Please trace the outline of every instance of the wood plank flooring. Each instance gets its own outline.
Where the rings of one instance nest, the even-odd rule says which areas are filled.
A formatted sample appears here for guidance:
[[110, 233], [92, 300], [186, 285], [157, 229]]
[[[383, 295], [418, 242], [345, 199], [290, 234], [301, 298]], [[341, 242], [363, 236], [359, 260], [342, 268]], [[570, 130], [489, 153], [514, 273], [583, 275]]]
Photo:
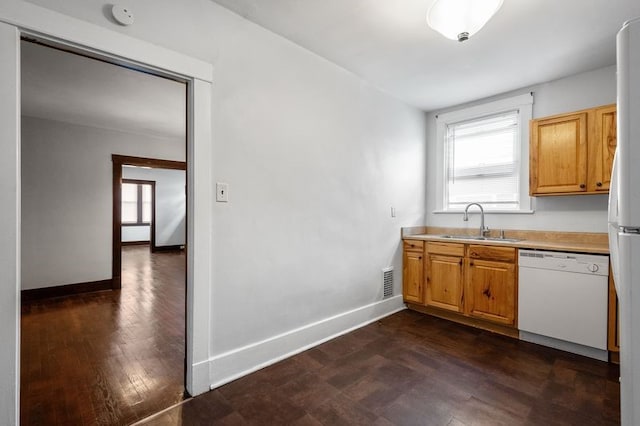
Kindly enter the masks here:
[[403, 311], [192, 399], [142, 422], [145, 426], [156, 425], [475, 425], [599, 425], [619, 425], [619, 368], [614, 365], [497, 335], [410, 311]]
[[123, 289], [24, 303], [22, 307], [21, 352], [21, 425], [123, 425], [130, 424], [183, 400], [184, 376], [185, 253], [172, 252], [151, 254], [148, 246], [123, 247]]

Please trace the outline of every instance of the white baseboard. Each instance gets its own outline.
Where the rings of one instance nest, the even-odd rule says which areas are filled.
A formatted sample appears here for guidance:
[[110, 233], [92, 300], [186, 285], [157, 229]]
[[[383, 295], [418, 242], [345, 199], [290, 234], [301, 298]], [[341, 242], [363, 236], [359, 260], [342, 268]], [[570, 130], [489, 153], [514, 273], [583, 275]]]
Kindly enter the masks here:
[[608, 351], [582, 345], [557, 339], [528, 332], [521, 330], [519, 334], [520, 340], [545, 346], [569, 352], [607, 362], [608, 360]]
[[209, 391], [210, 389], [210, 364], [209, 360], [205, 360], [192, 365], [192, 372], [191, 381], [187, 380], [187, 390], [191, 396], [196, 396]]
[[240, 348], [217, 355], [209, 359], [210, 383], [211, 390], [236, 379], [318, 345], [329, 340], [399, 311], [406, 309], [403, 303], [402, 294], [343, 313]]

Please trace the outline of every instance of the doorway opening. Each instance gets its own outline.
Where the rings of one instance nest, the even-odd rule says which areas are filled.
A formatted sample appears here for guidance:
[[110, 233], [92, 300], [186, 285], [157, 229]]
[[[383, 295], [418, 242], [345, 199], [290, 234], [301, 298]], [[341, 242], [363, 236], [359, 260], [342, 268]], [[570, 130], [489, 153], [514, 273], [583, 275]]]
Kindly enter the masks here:
[[[122, 288], [122, 230], [125, 225], [122, 218], [123, 201], [122, 196], [123, 168], [128, 167], [138, 167], [147, 170], [156, 170], [161, 169], [186, 172], [187, 164], [181, 161], [165, 160], [150, 158], [128, 156], [113, 154], [112, 157], [113, 168], [112, 181], [112, 204], [113, 208], [112, 223], [112, 288], [117, 289]], [[186, 243], [171, 244], [167, 245], [166, 242], [157, 243], [156, 214], [157, 216], [156, 203], [154, 202], [151, 207], [150, 242], [150, 248], [151, 252], [163, 250], [173, 250], [178, 249], [182, 246], [186, 247]], [[186, 195], [186, 182], [182, 194]], [[182, 216], [186, 219], [186, 211], [184, 211]]]
[[[158, 77], [95, 59], [43, 45], [22, 41], [23, 97], [22, 154], [22, 291], [56, 288], [55, 298], [38, 298], [22, 305], [21, 362], [21, 416], [23, 424], [43, 424], [55, 420], [70, 424], [93, 423], [125, 424], [130, 423], [169, 406], [185, 397], [187, 324], [187, 257], [186, 252], [167, 254], [162, 261], [128, 250], [129, 277], [144, 285], [126, 296], [122, 289], [121, 212], [121, 186], [123, 165], [147, 167], [160, 163], [163, 169], [187, 170], [187, 162], [113, 155], [113, 174], [104, 153], [147, 153], [137, 143], [148, 137], [150, 146], [162, 146], [163, 137], [129, 128], [132, 116], [146, 116], [151, 108], [128, 108], [97, 99], [94, 91], [88, 98], [80, 89], [88, 74], [78, 78], [69, 71], [82, 68], [51, 56], [68, 55], [67, 59], [89, 65], [89, 75], [97, 65], [111, 70], [99, 75], [99, 82], [87, 84], [88, 88], [104, 87], [113, 99], [113, 87], [109, 90], [108, 81], [124, 81], [139, 86]], [[187, 85], [170, 80], [180, 85], [183, 98], [181, 158], [186, 160]], [[39, 66], [29, 66], [29, 61], [44, 51], [46, 76], [38, 75]], [[47, 96], [46, 82], [29, 86], [38, 77], [53, 79], [57, 96]], [[70, 78], [73, 102], [62, 99], [66, 78]], [[112, 291], [94, 292], [93, 282], [108, 282]], [[108, 206], [115, 198], [116, 168], [119, 172], [117, 203]], [[188, 246], [185, 210], [182, 246]], [[164, 284], [163, 291], [155, 288], [156, 281]], [[106, 77], [111, 71], [127, 75]], [[93, 107], [99, 108], [93, 116], [87, 115]], [[55, 70], [60, 64], [67, 75]], [[116, 126], [124, 118], [124, 129]], [[150, 348], [161, 348], [154, 356]], [[183, 184], [182, 194], [186, 201], [186, 188]], [[174, 152], [165, 146], [163, 154]], [[66, 294], [59, 289], [75, 290]], [[114, 99], [125, 101], [122, 94]], [[50, 117], [45, 109], [52, 106]], [[62, 104], [75, 107], [66, 110]]]

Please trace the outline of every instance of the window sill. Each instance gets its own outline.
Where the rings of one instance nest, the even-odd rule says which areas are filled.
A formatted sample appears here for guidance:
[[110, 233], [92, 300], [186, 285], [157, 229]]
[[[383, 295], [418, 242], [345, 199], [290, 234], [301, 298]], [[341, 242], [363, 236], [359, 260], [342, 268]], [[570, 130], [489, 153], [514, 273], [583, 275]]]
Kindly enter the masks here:
[[[485, 215], [492, 214], [533, 214], [536, 212], [533, 210], [484, 210]], [[431, 214], [454, 214], [459, 215], [464, 214], [464, 210], [434, 210]], [[474, 214], [479, 212], [479, 210], [470, 210], [469, 213]]]

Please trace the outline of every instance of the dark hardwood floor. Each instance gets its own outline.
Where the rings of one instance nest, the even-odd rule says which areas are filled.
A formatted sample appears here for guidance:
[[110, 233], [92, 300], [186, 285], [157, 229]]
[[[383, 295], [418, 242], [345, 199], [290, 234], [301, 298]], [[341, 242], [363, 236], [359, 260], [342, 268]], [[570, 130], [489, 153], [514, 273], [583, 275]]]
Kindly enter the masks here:
[[141, 422], [146, 425], [453, 425], [619, 425], [619, 370], [617, 366], [474, 329], [410, 311], [403, 311], [190, 400]]
[[[426, 425], [619, 425], [619, 370], [617, 366], [478, 330], [410, 311], [403, 311], [178, 405], [140, 422], [146, 425]], [[21, 419], [23, 425], [127, 425], [183, 401], [184, 313], [184, 253], [149, 253], [147, 247], [131, 246], [123, 249], [123, 290], [24, 303], [22, 315], [21, 382]]]
[[129, 246], [123, 248], [123, 271], [122, 290], [93, 293], [24, 303], [22, 307], [21, 352], [21, 425], [123, 425], [130, 424], [183, 400], [184, 374], [185, 257], [183, 253], [173, 252], [151, 254], [148, 246]]

